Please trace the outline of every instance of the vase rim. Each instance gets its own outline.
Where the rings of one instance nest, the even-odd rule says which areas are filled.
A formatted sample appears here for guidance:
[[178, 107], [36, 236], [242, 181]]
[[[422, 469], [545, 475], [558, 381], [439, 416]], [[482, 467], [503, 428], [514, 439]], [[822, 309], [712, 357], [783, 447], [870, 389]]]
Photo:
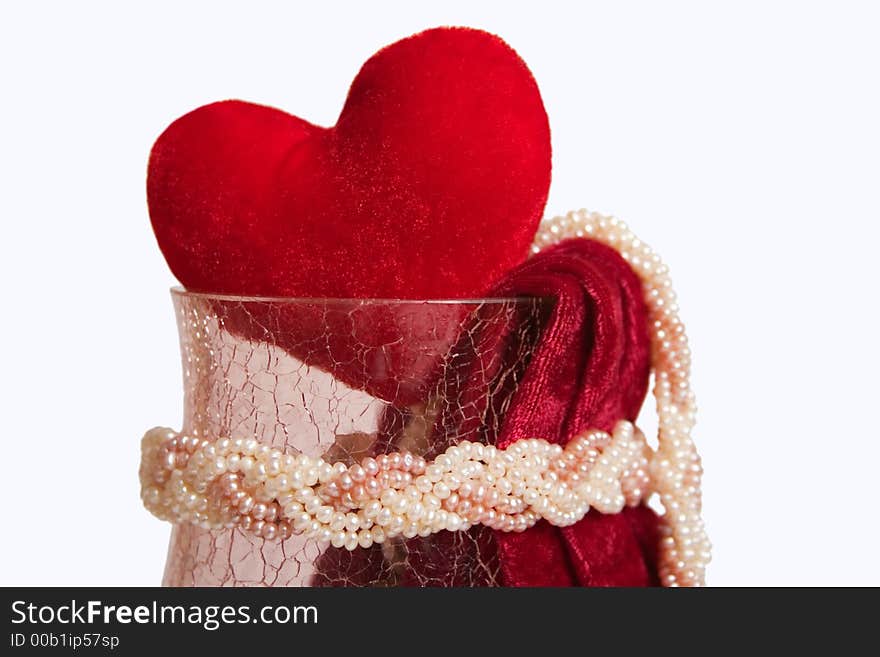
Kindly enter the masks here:
[[218, 301], [251, 303], [330, 304], [334, 303], [345, 304], [379, 305], [414, 304], [437, 305], [462, 305], [531, 302], [538, 300], [553, 299], [547, 296], [514, 296], [452, 299], [448, 298], [424, 298], [418, 299], [396, 298], [357, 298], [335, 297], [291, 297], [277, 296], [224, 294], [201, 292], [188, 290], [181, 286], [173, 286], [170, 290], [173, 297], [213, 300]]

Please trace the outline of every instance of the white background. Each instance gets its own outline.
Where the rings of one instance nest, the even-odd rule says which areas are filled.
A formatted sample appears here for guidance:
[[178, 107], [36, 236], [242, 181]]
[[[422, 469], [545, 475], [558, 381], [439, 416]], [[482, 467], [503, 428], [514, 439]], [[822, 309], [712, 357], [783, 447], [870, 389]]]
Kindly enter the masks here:
[[701, 408], [697, 437], [705, 462], [705, 514], [716, 551], [709, 582], [718, 585], [880, 584], [878, 380], [878, 233], [880, 184], [880, 17], [875, 5], [844, 2], [609, 3], [573, 2], [411, 3], [159, 4], [24, 3], [0, 9], [0, 221], [0, 279], [3, 285], [0, 399], [3, 411], [1, 584], [151, 585], [160, 582], [169, 529], [139, 506], [137, 475], [139, 438], [150, 425], [180, 423], [182, 401], [176, 330], [167, 288], [174, 283], [152, 236], [145, 204], [145, 167], [150, 144], [173, 118], [205, 102], [232, 97], [275, 105], [319, 124], [332, 125], [359, 65], [380, 47], [424, 28], [444, 24], [470, 25], [499, 33], [525, 58], [539, 82], [553, 129], [554, 169], [548, 215], [583, 206], [621, 216], [670, 263], [695, 352], [694, 382]]

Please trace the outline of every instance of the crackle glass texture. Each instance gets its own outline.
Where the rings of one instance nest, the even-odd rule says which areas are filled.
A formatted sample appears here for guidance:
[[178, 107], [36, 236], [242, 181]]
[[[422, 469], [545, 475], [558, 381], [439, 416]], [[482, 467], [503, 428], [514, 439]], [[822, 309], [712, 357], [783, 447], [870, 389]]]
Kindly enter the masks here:
[[[302, 453], [348, 464], [369, 456], [405, 450], [431, 458], [461, 440], [492, 442], [498, 434], [553, 301], [535, 298], [495, 299], [455, 302], [367, 300], [250, 299], [193, 294], [175, 288], [172, 293], [180, 335], [185, 400], [182, 432], [206, 438], [252, 438], [292, 454]], [[188, 524], [173, 527], [163, 584], [173, 586], [502, 586], [492, 530], [478, 525], [465, 532], [442, 532], [428, 537], [400, 538], [350, 552], [304, 536], [267, 540], [238, 529], [204, 530]]]

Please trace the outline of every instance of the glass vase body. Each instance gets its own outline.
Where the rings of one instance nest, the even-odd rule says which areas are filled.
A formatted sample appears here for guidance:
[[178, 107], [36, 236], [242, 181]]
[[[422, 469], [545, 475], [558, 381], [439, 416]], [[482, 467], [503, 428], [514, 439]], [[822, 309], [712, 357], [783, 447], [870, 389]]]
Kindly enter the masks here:
[[[291, 454], [303, 454], [349, 465], [367, 456], [404, 451], [432, 458], [460, 440], [494, 443], [536, 344], [544, 321], [551, 308], [548, 299], [531, 298], [436, 301], [247, 298], [196, 294], [177, 289], [172, 291], [180, 336], [184, 391], [183, 433], [213, 440], [220, 438], [251, 438]], [[492, 530], [477, 525], [468, 531], [391, 539], [382, 544], [350, 551], [333, 547], [325, 540], [298, 535], [269, 541], [241, 529], [209, 530], [190, 525], [175, 525], [172, 531], [163, 584], [169, 586], [490, 586], [503, 584]]]

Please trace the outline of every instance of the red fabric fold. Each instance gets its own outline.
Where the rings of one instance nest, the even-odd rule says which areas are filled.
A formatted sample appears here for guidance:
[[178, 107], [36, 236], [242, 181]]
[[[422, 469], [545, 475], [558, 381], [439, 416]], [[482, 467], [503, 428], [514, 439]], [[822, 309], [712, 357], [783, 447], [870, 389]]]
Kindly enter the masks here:
[[[589, 239], [569, 240], [544, 251], [511, 272], [493, 290], [492, 295], [525, 295], [552, 296], [557, 302], [506, 417], [497, 445], [502, 448], [521, 438], [537, 437], [562, 444], [591, 427], [609, 431], [619, 419], [635, 420], [647, 391], [650, 359], [647, 311], [638, 277], [620, 255], [611, 248]], [[635, 508], [611, 516], [592, 511], [573, 527], [558, 529], [544, 522], [521, 534], [497, 532], [496, 537], [506, 586], [644, 586], [656, 584], [657, 516], [647, 508]]]

